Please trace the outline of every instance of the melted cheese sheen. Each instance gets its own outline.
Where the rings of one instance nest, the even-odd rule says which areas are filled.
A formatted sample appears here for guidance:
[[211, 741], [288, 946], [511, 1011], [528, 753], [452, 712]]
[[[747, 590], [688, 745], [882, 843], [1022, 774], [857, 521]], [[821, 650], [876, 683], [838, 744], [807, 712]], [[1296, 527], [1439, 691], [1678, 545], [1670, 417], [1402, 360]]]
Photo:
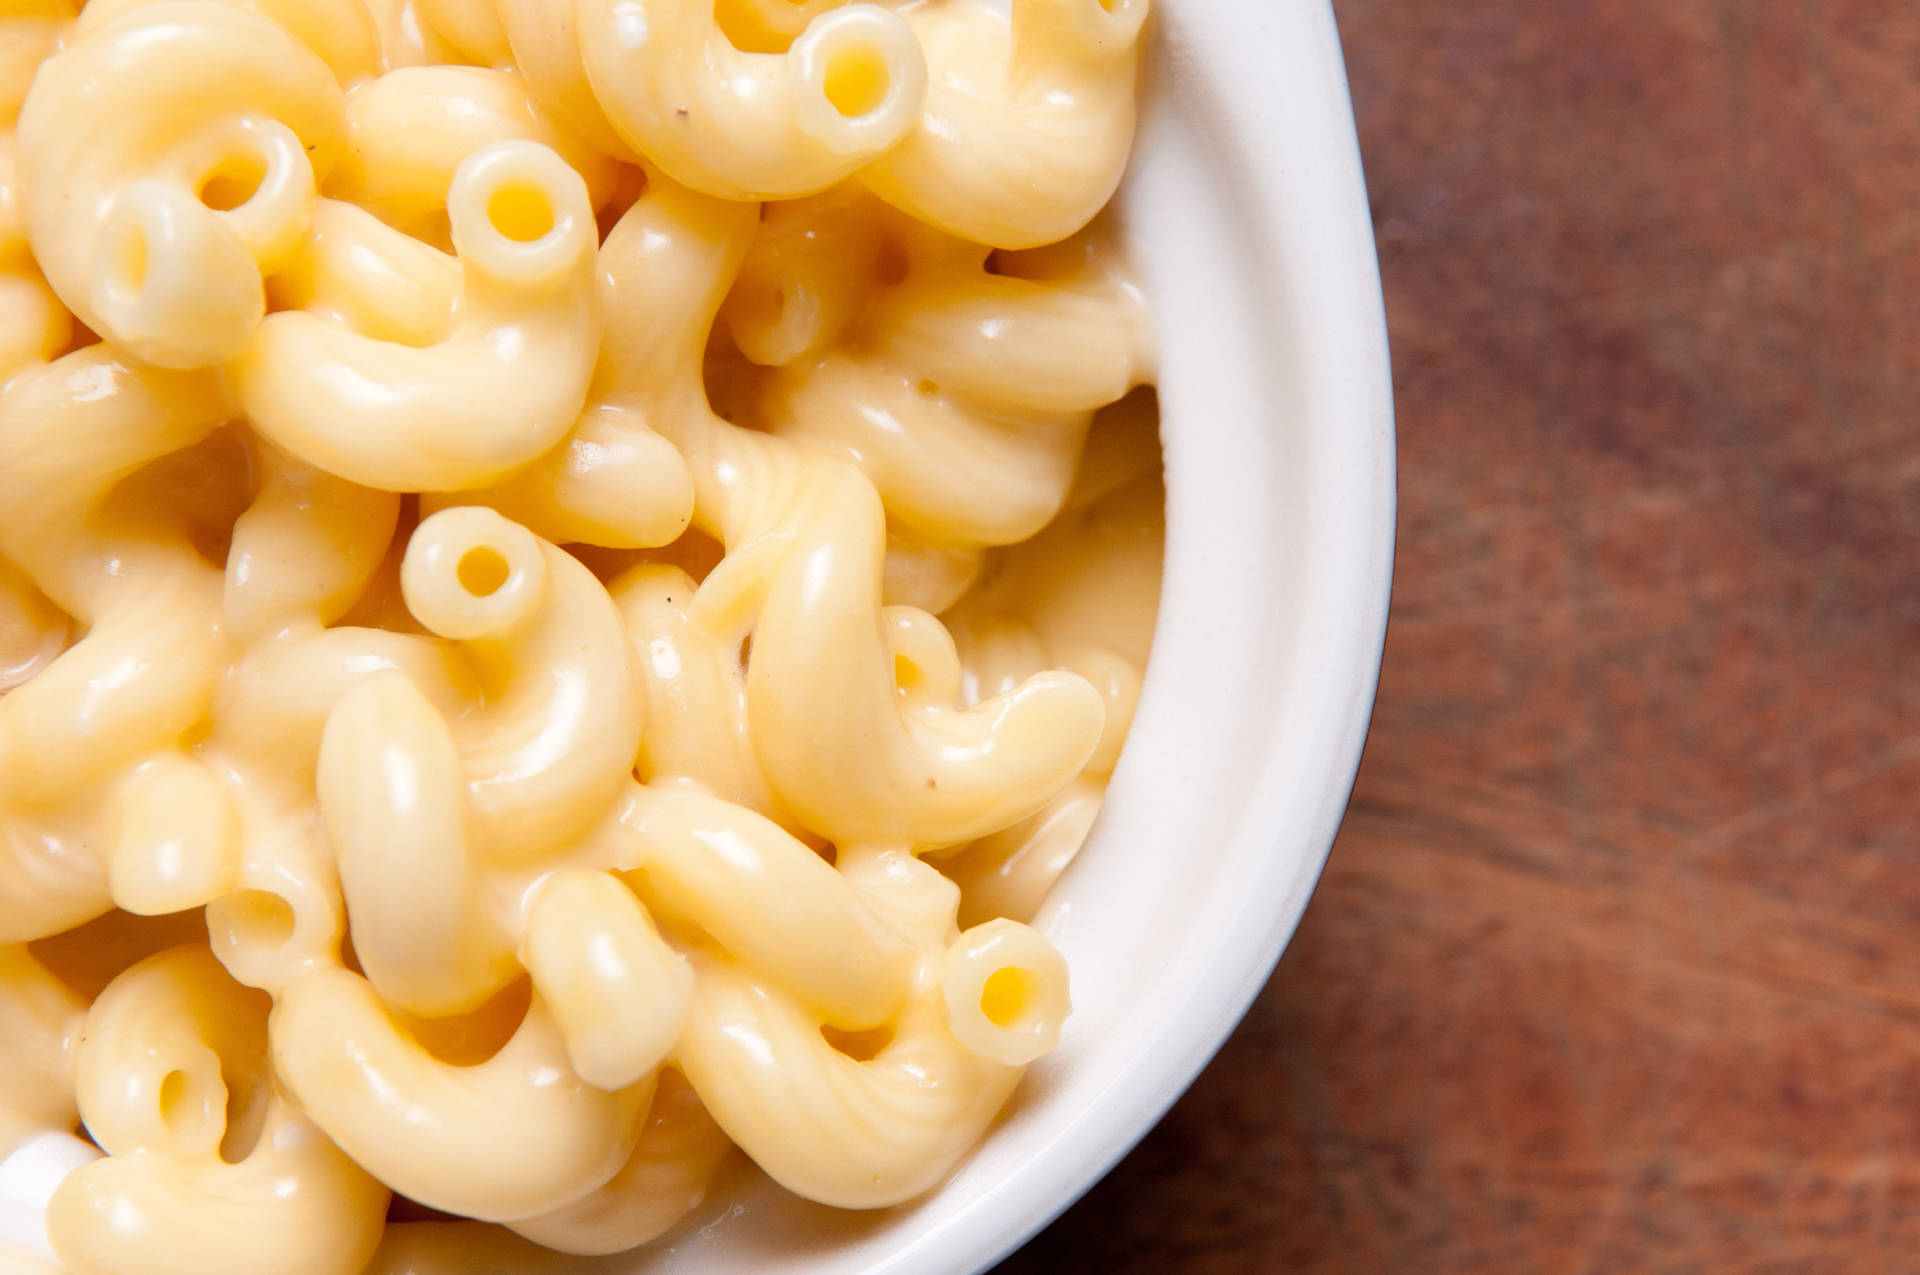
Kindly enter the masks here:
[[1158, 604], [1163, 518], [1149, 320], [1102, 209], [1127, 159], [1144, 0], [840, 3], [835, 0], [21, 0], [0, 11], [0, 1269], [90, 1275], [312, 1275], [520, 1268], [648, 1244], [684, 1220], [735, 1155], [815, 1202], [882, 1209], [934, 1189], [982, 1136], [1072, 1009], [1067, 964], [1031, 921], [1091, 830], [1138, 702]]

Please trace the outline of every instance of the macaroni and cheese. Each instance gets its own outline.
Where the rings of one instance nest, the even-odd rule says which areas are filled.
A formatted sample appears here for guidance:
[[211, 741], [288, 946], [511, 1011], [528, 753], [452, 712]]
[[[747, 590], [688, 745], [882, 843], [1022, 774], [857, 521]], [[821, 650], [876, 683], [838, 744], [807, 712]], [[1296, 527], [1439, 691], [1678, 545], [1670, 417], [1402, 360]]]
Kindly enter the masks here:
[[856, 1210], [901, 1204], [940, 1184], [1060, 1036], [1071, 1006], [1067, 963], [1032, 920], [1091, 829], [1138, 700], [1159, 586], [1161, 494], [1148, 317], [1102, 212], [1128, 158], [1144, 0], [669, 0], [4, 0], [0, 24], [0, 1271], [111, 1275], [327, 1275], [457, 1269], [502, 1243], [597, 1255], [645, 1245], [689, 1216], [735, 1153], [807, 1199]]

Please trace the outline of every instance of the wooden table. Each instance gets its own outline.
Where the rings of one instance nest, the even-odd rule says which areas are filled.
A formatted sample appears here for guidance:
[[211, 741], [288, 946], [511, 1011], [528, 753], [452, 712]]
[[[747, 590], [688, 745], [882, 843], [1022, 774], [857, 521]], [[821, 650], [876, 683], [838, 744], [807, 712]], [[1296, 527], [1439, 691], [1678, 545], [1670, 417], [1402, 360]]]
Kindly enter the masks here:
[[1323, 883], [1279, 971], [1236, 1036], [1180, 1105], [1112, 1176], [1002, 1272], [1920, 1272], [1920, 86], [1920, 8], [1895, 0], [1339, 0], [1385, 278], [1402, 440], [1398, 579], [1378, 708], [1352, 808]]

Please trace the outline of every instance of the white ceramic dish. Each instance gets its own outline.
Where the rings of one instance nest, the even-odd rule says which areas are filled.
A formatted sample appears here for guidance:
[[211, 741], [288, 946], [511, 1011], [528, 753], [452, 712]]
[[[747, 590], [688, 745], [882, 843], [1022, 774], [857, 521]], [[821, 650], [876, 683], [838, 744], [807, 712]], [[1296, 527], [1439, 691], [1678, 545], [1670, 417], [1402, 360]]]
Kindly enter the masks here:
[[1146, 121], [1121, 203], [1160, 327], [1169, 518], [1163, 605], [1139, 715], [1097, 830], [1042, 917], [1071, 964], [1075, 1010], [1059, 1050], [1031, 1073], [1002, 1121], [944, 1188], [917, 1203], [876, 1215], [851, 1215], [804, 1204], [759, 1180], [675, 1240], [640, 1254], [567, 1268], [633, 1275], [703, 1275], [774, 1268], [786, 1275], [963, 1275], [990, 1267], [1077, 1198], [1150, 1128], [1212, 1057], [1262, 986], [1304, 910], [1346, 806], [1371, 709], [1387, 614], [1395, 511], [1390, 375], [1376, 258], [1343, 62], [1329, 0], [1156, 0]]
[[[1262, 985], [1305, 908], [1346, 804], [1370, 712], [1387, 612], [1395, 505], [1389, 372], [1377, 269], [1344, 70], [1329, 0], [1156, 0], [1147, 116], [1121, 205], [1160, 325], [1168, 508], [1166, 575], [1155, 647], [1133, 733], [1096, 832], [1041, 919], [1071, 963], [1075, 1010], [1059, 1050], [1030, 1074], [999, 1126], [945, 1187], [917, 1203], [878, 1214], [847, 1214], [806, 1204], [749, 1175], [717, 1185], [712, 1206], [674, 1239], [638, 1253], [594, 1261], [556, 1258], [546, 1270], [613, 1275], [700, 1275], [776, 1269], [788, 1275], [965, 1275], [991, 1266], [1079, 1196], [1148, 1130], [1212, 1056]], [[23, 1160], [7, 1168], [36, 1180], [0, 1183], [0, 1200], [42, 1198], [66, 1165]], [[0, 1235], [37, 1231], [37, 1217], [0, 1212]]]

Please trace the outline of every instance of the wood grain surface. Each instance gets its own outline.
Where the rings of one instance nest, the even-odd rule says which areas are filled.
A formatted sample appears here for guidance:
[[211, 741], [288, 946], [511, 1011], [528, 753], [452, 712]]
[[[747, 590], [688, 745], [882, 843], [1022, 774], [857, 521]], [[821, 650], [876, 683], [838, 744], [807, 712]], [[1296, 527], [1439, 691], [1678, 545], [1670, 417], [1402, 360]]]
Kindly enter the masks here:
[[1920, 1272], [1920, 182], [1920, 7], [1891, 0], [1338, 0], [1385, 278], [1397, 390], [1402, 508], [1393, 619], [1371, 739], [1348, 820], [1304, 925], [1247, 1021], [1190, 1093], [1109, 1180], [1002, 1268], [1004, 1272]]

